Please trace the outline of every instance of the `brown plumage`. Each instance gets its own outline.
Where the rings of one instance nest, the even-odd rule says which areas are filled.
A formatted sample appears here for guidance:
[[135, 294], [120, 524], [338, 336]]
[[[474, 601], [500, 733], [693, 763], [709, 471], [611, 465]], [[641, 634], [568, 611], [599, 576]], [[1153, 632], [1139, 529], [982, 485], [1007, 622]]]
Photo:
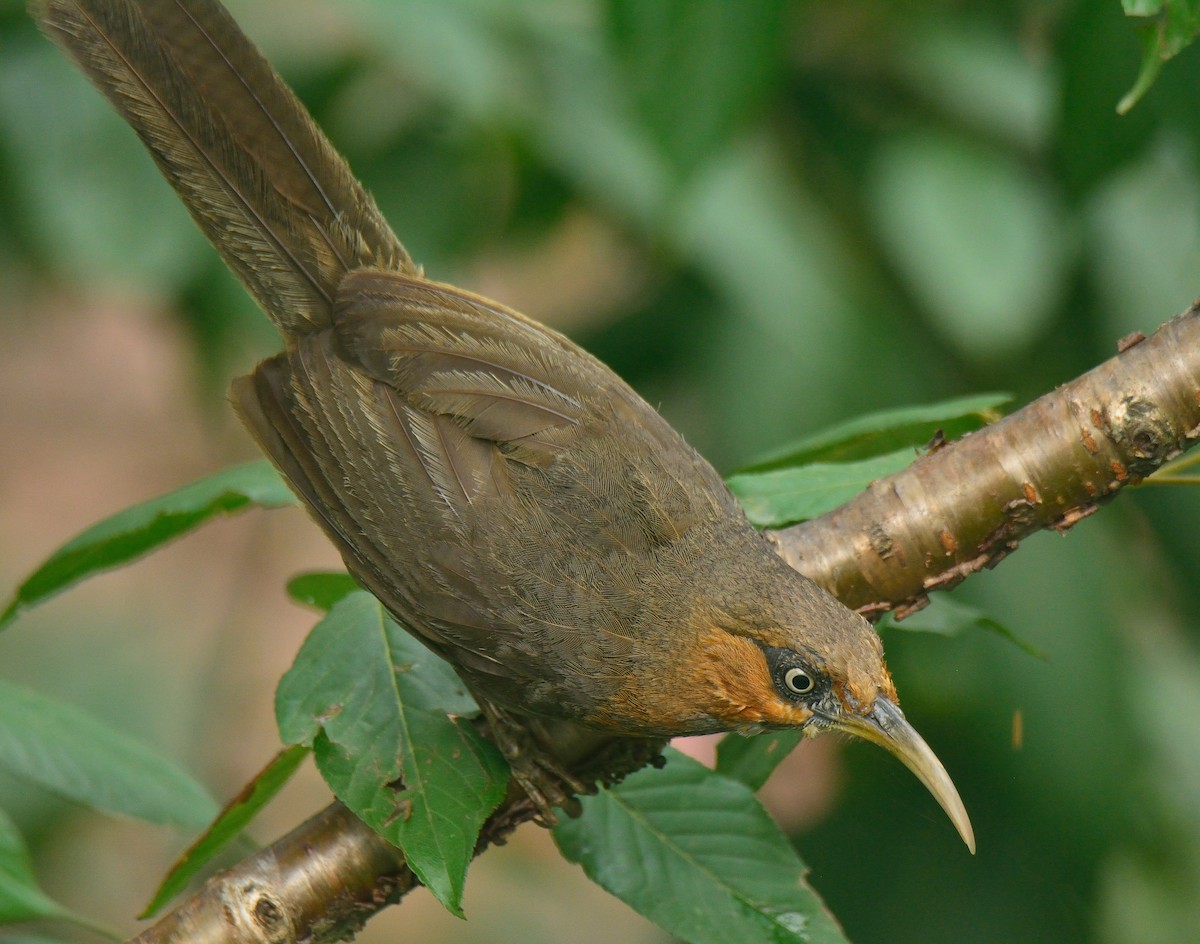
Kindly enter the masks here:
[[234, 399], [250, 430], [341, 552], [350, 571], [420, 638], [451, 662], [491, 714], [558, 717], [626, 735], [667, 736], [780, 725], [851, 730], [890, 747], [929, 784], [966, 836], [965, 815], [940, 765], [899, 714], [876, 634], [866, 622], [782, 562], [748, 523], [716, 472], [646, 403], [611, 371], [563, 336], [497, 303], [423, 277], [344, 163], [287, 88], [215, 0], [48, 0], [35, 4], [38, 18], [135, 128], [206, 234], [281, 331], [287, 348], [233, 385]]

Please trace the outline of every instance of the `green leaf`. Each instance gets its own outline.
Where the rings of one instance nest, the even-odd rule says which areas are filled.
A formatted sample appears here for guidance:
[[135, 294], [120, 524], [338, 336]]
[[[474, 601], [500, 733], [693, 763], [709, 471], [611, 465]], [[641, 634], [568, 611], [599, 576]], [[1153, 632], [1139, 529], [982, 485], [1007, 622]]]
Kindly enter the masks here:
[[0, 617], [0, 629], [10, 622], [19, 612], [45, 600], [90, 576], [129, 562], [197, 527], [218, 514], [232, 514], [254, 505], [271, 508], [297, 503], [295, 498], [268, 462], [261, 461], [224, 470], [156, 499], [126, 509], [91, 527], [60, 548], [23, 582]]
[[339, 600], [360, 589], [357, 583], [346, 573], [332, 572], [313, 572], [295, 576], [287, 584], [288, 595], [297, 602], [327, 613]]
[[33, 870], [31, 858], [15, 826], [6, 814], [0, 811], [0, 924], [13, 923], [48, 918], [73, 919], [70, 912], [44, 894], [38, 886]]
[[1152, 29], [1144, 28], [1140, 31], [1140, 39], [1142, 50], [1142, 60], [1138, 75], [1133, 85], [1117, 104], [1116, 110], [1119, 115], [1125, 115], [1141, 100], [1154, 84], [1165, 62], [1160, 52], [1158, 33]]
[[194, 827], [204, 824], [216, 812], [216, 805], [200, 785], [171, 762], [142, 743], [106, 725], [78, 709], [0, 680], [0, 767], [81, 804], [158, 823]]
[[791, 845], [746, 786], [716, 773], [669, 748], [664, 769], [638, 771], [616, 787], [582, 799], [584, 816], [561, 823], [553, 834], [565, 857], [582, 865], [591, 879], [672, 934], [692, 944], [788, 944], [845, 944], [845, 938], [814, 891], [803, 882], [806, 869]]
[[904, 469], [916, 459], [913, 449], [909, 448], [870, 459], [843, 463], [815, 463], [805, 466], [729, 476], [727, 483], [740, 502], [750, 521], [758, 527], [779, 527], [816, 517], [840, 506], [866, 488], [871, 482]]
[[739, 129], [749, 123], [784, 65], [787, 34], [785, 24], [787, 5], [779, 0], [742, 0], [734, 5], [722, 0], [661, 0], [652, 4], [638, 0], [607, 0], [604, 6], [609, 37], [620, 65], [627, 95], [644, 132], [684, 176], [718, 152]]
[[288, 743], [312, 742], [317, 766], [339, 799], [381, 835], [401, 848], [418, 877], [450, 911], [459, 915], [465, 874], [482, 824], [505, 795], [509, 771], [498, 751], [461, 718], [477, 713], [477, 707], [452, 669], [394, 622], [370, 594], [358, 590], [338, 601], [308, 637], [276, 693], [276, 712], [282, 738]]
[[170, 869], [152, 898], [139, 916], [140, 921], [153, 916], [171, 899], [182, 891], [201, 869], [242, 832], [262, 808], [271, 801], [290, 779], [309, 752], [308, 747], [296, 745], [284, 749], [231, 800], [204, 832], [182, 855]]
[[1200, 29], [1200, 0], [1121, 0], [1126, 16], [1146, 18], [1150, 21], [1138, 26], [1142, 35], [1143, 57], [1139, 74], [1132, 89], [1123, 97], [1117, 107], [1118, 114], [1125, 114], [1140, 100], [1153, 84], [1164, 63], [1176, 55], [1193, 42]]
[[798, 730], [767, 732], [747, 737], [736, 733], [727, 734], [718, 744], [716, 769], [718, 773], [736, 780], [756, 791], [762, 787], [776, 767], [803, 739], [803, 734]]
[[1013, 400], [1008, 393], [983, 393], [925, 405], [907, 406], [870, 413], [826, 429], [773, 452], [738, 470], [739, 474], [764, 471], [819, 462], [842, 462], [871, 458], [908, 447], [919, 448], [928, 444], [940, 432], [949, 442], [1000, 418], [1000, 408]]
[[891, 629], [932, 633], [947, 636], [955, 636], [968, 631], [983, 629], [996, 633], [1014, 644], [1028, 654], [1047, 662], [1049, 657], [1041, 650], [1021, 638], [1010, 629], [976, 608], [944, 595], [932, 597], [928, 606], [898, 621], [890, 613], [884, 615], [877, 625], [880, 631]]

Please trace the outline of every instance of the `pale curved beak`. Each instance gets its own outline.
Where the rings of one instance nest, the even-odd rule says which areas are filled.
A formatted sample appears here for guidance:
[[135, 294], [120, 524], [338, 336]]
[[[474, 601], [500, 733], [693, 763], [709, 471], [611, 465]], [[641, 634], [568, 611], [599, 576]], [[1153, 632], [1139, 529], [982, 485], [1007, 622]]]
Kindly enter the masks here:
[[968, 815], [956, 789], [945, 769], [932, 750], [905, 718], [899, 707], [884, 697], [877, 697], [871, 712], [865, 715], [847, 714], [832, 720], [832, 727], [882, 746], [901, 760], [905, 765], [929, 790], [951, 820], [971, 853], [975, 854], [976, 848], [973, 831]]

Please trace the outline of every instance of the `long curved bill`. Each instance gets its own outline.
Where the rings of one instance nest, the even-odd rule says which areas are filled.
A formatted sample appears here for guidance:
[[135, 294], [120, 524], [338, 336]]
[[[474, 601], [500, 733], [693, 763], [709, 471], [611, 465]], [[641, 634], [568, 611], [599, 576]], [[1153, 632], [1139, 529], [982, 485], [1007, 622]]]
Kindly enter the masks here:
[[905, 718], [899, 707], [886, 698], [878, 697], [871, 712], [865, 715], [846, 714], [832, 721], [835, 728], [882, 746], [901, 760], [905, 765], [929, 790], [949, 817], [972, 854], [976, 851], [974, 835], [968, 815], [956, 789], [945, 769], [932, 750]]

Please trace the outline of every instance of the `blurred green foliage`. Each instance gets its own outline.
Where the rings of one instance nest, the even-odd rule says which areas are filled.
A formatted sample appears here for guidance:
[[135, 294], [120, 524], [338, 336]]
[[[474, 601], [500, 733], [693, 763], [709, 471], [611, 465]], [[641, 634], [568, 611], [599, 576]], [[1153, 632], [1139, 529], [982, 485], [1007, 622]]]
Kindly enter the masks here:
[[[572, 266], [507, 283], [529, 314], [563, 327], [630, 381], [725, 471], [812, 431], [872, 410], [997, 389], [1014, 390], [1021, 403], [1111, 356], [1118, 336], [1154, 327], [1200, 296], [1199, 56], [1181, 55], [1126, 117], [1114, 110], [1140, 70], [1140, 40], [1116, 0], [990, 0], [984, 3], [633, 2], [629, 0], [379, 0], [260, 2], [230, 4], [366, 181], [408, 247], [432, 276], [476, 288], [478, 274], [548, 257]], [[917, 782], [879, 750], [851, 746], [839, 808], [797, 842], [829, 904], [855, 942], [1177, 942], [1200, 927], [1200, 625], [1186, 592], [1200, 582], [1200, 499], [1184, 489], [1132, 493], [1062, 538], [1044, 534], [957, 593], [1047, 654], [1043, 663], [992, 633], [945, 638], [893, 631], [885, 641], [906, 709], [953, 774], [975, 822], [980, 854], [971, 861]], [[227, 378], [273, 347], [269, 327], [216, 260], [128, 132], [13, 5], [0, 6], [0, 289], [7, 318], [21, 318], [20, 291], [56, 280], [87, 290], [134, 283], [178, 301], [208, 381], [198, 395], [219, 410]], [[587, 257], [561, 252], [582, 231]], [[1017, 710], [1025, 733], [1018, 748], [1011, 734]]]

